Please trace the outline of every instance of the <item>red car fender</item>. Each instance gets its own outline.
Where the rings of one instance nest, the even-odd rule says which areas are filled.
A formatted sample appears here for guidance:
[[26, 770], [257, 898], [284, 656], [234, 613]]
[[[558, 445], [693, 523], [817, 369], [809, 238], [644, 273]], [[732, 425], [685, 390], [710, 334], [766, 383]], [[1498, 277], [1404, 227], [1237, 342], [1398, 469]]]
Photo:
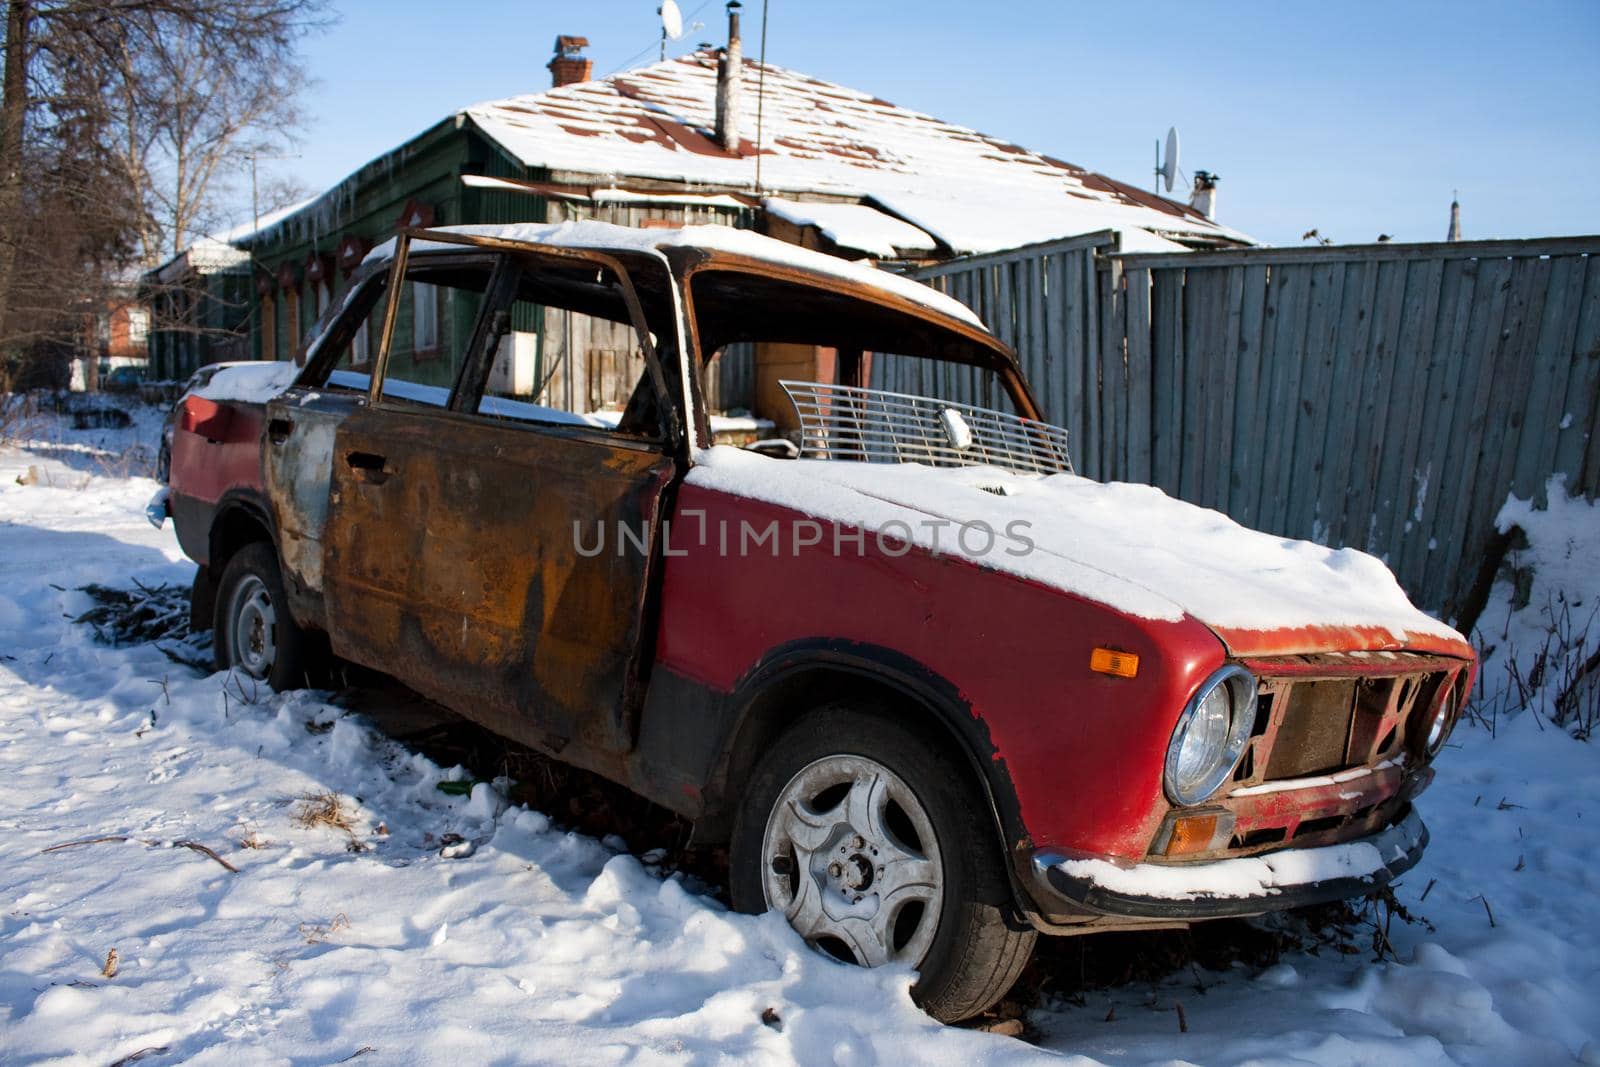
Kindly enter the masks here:
[[[686, 484], [679, 493], [663, 580], [657, 665], [728, 695], [780, 649], [822, 642], [889, 650], [948, 683], [989, 744], [976, 758], [990, 762], [990, 784], [1002, 809], [1013, 803], [1019, 826], [1007, 826], [1012, 845], [1030, 844], [1133, 859], [1143, 856], [1167, 809], [1161, 783], [1166, 750], [1179, 713], [1197, 685], [1224, 660], [1223, 646], [1207, 628], [1189, 618], [1174, 622], [1144, 619], [959, 558], [918, 548], [886, 553], [876, 537], [841, 528], [837, 554], [830, 523], [819, 545], [796, 548], [789, 537], [751, 549], [738, 541], [742, 522], [755, 529], [815, 521], [796, 511]], [[1138, 675], [1131, 679], [1094, 673], [1088, 663], [1096, 646], [1139, 655]]]

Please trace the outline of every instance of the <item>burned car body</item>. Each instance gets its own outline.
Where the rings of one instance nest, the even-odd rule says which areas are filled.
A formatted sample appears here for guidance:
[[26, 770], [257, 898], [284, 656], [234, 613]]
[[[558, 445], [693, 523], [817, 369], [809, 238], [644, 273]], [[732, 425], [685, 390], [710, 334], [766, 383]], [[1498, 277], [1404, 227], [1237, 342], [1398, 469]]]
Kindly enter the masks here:
[[[184, 550], [199, 563], [194, 614], [217, 625], [218, 664], [293, 686], [321, 634], [336, 655], [379, 669], [506, 736], [603, 775], [693, 819], [700, 839], [730, 843], [735, 906], [781, 909], [812, 944], [858, 964], [904, 961], [921, 969], [917, 996], [936, 1017], [955, 1020], [988, 1008], [1021, 972], [1037, 933], [1078, 933], [1246, 914], [1371, 892], [1417, 862], [1427, 836], [1411, 806], [1470, 686], [1475, 659], [1462, 637], [1414, 610], [1377, 560], [1253, 533], [1146, 487], [1100, 485], [1072, 475], [1060, 432], [1045, 425], [1013, 356], [963, 307], [907, 281], [727, 228], [640, 231], [585, 223], [418, 231], [375, 251], [311, 342], [304, 367], [254, 396], [190, 395], [176, 420], [169, 505]], [[835, 381], [782, 383], [799, 411], [801, 460], [711, 446], [707, 369], [715, 355], [754, 345], [828, 346]], [[618, 413], [599, 420], [538, 405], [544, 382], [520, 373], [508, 336], [551, 308], [597, 321], [587, 338], [621, 337], [639, 372]], [[898, 358], [983, 381], [980, 406], [868, 389], [874, 366]], [[447, 285], [471, 308], [444, 342], [425, 302]]]

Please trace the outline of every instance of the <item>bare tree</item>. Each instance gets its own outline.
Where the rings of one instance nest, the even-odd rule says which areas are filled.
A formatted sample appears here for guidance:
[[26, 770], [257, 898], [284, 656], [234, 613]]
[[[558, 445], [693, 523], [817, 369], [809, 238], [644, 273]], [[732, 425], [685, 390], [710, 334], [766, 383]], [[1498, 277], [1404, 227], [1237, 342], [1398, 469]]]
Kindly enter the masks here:
[[215, 203], [250, 152], [281, 145], [296, 121], [294, 98], [304, 76], [296, 54], [300, 38], [320, 24], [325, 0], [7, 0], [3, 100], [0, 104], [0, 355], [47, 341], [70, 345], [83, 330], [86, 310], [104, 306], [108, 294], [138, 270], [177, 253], [215, 221]]

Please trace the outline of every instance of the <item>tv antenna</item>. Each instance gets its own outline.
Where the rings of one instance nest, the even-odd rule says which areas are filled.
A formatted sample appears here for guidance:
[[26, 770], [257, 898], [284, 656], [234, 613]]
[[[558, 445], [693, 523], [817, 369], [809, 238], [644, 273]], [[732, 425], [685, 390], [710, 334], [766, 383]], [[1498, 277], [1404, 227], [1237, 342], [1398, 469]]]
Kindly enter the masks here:
[[1165, 140], [1165, 156], [1164, 160], [1161, 142], [1156, 142], [1156, 159], [1154, 171], [1157, 181], [1157, 193], [1161, 192], [1162, 182], [1168, 194], [1172, 191], [1179, 164], [1179, 139], [1178, 132], [1175, 127], [1169, 127]]
[[661, 19], [662, 27], [660, 45], [660, 59], [665, 60], [667, 41], [677, 41], [683, 36], [684, 28], [681, 11], [674, 0], [663, 0], [657, 12]]

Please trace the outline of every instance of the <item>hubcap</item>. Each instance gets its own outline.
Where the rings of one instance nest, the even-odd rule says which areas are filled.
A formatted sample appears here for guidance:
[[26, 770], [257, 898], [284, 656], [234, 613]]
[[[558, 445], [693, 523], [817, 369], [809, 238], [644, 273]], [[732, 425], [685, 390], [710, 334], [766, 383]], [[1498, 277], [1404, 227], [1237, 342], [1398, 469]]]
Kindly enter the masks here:
[[936, 933], [944, 892], [940, 847], [924, 807], [905, 782], [878, 761], [855, 755], [832, 755], [804, 767], [785, 787], [768, 817], [763, 843], [763, 887], [767, 907], [782, 911], [792, 926], [811, 944], [841, 959], [872, 968], [892, 961], [920, 966]]
[[239, 584], [233, 594], [231, 639], [232, 663], [252, 677], [263, 680], [270, 673], [275, 661], [275, 609], [265, 584], [256, 576], [248, 575]]

